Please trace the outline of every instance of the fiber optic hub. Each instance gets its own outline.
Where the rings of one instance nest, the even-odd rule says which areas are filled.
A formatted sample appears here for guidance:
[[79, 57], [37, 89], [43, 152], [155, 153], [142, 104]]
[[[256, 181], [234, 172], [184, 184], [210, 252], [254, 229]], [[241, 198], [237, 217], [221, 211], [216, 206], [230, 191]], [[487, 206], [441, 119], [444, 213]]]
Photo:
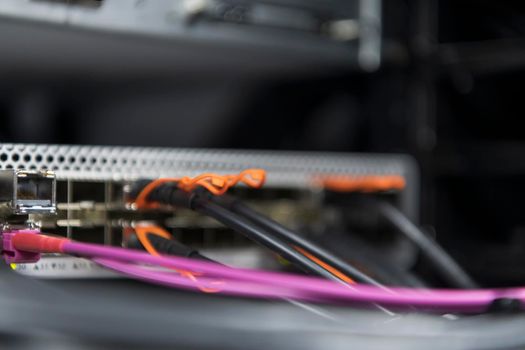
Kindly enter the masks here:
[[[239, 253], [237, 260], [248, 266], [256, 265], [253, 259], [242, 259], [245, 250], [251, 247], [250, 242], [215, 221], [181, 208], [175, 212], [159, 210], [136, 210], [130, 207], [126, 197], [130, 184], [139, 179], [191, 176], [206, 172], [234, 173], [253, 166], [267, 170], [267, 179], [263, 188], [256, 190], [240, 187], [232, 191], [275, 219], [291, 227], [306, 229], [309, 235], [322, 237], [325, 232], [343, 224], [347, 215], [328, 197], [337, 195], [326, 191], [319, 180], [325, 177], [358, 177], [374, 175], [395, 175], [407, 180], [403, 190], [382, 192], [380, 195], [390, 199], [410, 217], [416, 216], [417, 171], [411, 159], [400, 155], [370, 155], [329, 153], [204, 150], [92, 146], [13, 144], [0, 144], [0, 169], [11, 176], [7, 181], [20, 180], [15, 174], [41, 174], [42, 179], [49, 179], [52, 173], [57, 178], [48, 184], [56, 189], [56, 197], [49, 197], [50, 213], [32, 208], [22, 207], [17, 213], [27, 215], [27, 222], [47, 232], [86, 242], [93, 242], [119, 246], [129, 244], [126, 231], [138, 223], [148, 222], [160, 225], [171, 231], [180, 241], [205, 250], [213, 256], [221, 256], [221, 249], [228, 247]], [[377, 245], [383, 246], [385, 255], [397, 260], [407, 267], [413, 259], [409, 248], [402, 254], [396, 253], [395, 247], [408, 245], [404, 240], [385, 240]], [[258, 261], [265, 260], [262, 251], [254, 249], [251, 256]]]

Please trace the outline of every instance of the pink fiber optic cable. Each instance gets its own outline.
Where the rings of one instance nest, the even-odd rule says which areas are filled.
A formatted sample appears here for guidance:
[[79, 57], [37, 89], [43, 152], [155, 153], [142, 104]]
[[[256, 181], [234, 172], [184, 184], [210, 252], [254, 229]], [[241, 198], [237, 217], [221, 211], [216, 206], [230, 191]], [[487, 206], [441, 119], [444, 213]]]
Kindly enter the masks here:
[[[168, 271], [154, 271], [144, 268], [143, 264], [182, 269], [203, 274], [199, 279], [199, 284], [212, 288], [216, 288], [218, 292], [230, 295], [281, 299], [286, 298], [318, 302], [362, 304], [375, 303], [382, 305], [403, 308], [416, 307], [433, 310], [457, 312], [476, 312], [485, 311], [495, 300], [505, 298], [516, 299], [525, 304], [525, 287], [501, 289], [452, 290], [436, 289], [391, 288], [387, 290], [373, 286], [357, 284], [347, 286], [314, 277], [301, 276], [287, 273], [271, 272], [253, 269], [239, 269], [209, 262], [174, 256], [154, 256], [135, 250], [91, 244], [73, 242], [66, 239], [21, 232], [17, 233], [4, 233], [4, 240], [9, 239], [13, 248], [22, 252], [45, 253], [63, 253], [91, 258], [97, 263], [134, 278], [152, 283], [185, 289], [198, 289], [198, 285], [174, 272]], [[217, 284], [218, 278], [222, 283]]]

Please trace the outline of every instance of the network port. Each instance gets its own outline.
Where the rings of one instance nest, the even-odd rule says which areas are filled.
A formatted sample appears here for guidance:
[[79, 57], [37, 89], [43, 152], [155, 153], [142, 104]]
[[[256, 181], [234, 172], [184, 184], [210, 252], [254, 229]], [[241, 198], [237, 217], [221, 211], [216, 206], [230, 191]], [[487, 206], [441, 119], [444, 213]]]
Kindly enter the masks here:
[[56, 181], [54, 172], [46, 170], [41, 171], [17, 169], [7, 169], [5, 170], [0, 170], [0, 205], [2, 214], [13, 214], [17, 215], [35, 213], [56, 213]]

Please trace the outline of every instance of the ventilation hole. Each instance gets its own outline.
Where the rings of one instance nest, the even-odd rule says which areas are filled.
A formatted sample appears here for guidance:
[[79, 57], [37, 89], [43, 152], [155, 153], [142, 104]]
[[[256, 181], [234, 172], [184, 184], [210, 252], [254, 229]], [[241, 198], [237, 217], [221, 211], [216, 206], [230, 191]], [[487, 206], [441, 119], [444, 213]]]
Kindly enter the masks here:
[[90, 160], [91, 164], [95, 164], [97, 160], [96, 158], [92, 157]]
[[79, 160], [81, 164], [84, 164], [86, 161], [86, 159], [83, 155]]
[[132, 159], [131, 163], [132, 165], [136, 165], [137, 163], [136, 159]]
[[13, 169], [13, 166], [10, 164], [9, 164], [4, 167], [7, 169]]
[[113, 158], [112, 160], [111, 158], [111, 162], [113, 165], [117, 164], [117, 159]]
[[24, 165], [20, 165], [19, 164], [18, 169], [25, 169]]
[[80, 167], [79, 166], [75, 166], [74, 169], [76, 171], [80, 171]]
[[6, 153], [2, 153], [0, 156], [0, 160], [2, 161], [6, 161], [8, 159], [8, 155]]
[[13, 153], [11, 157], [12, 160], [16, 162], [16, 160], [17, 162], [20, 158], [18, 153]]
[[59, 156], [58, 158], [58, 162], [61, 163], [63, 163], [65, 161], [65, 157], [63, 156]]
[[102, 164], [106, 164], [107, 163], [107, 159], [105, 158], [101, 158], [101, 162]]
[[53, 162], [54, 161], [54, 157], [52, 155], [48, 155], [47, 158], [47, 162]]
[[31, 170], [35, 170], [38, 168], [34, 165], [32, 165], [28, 168]]
[[64, 166], [63, 167], [64, 172], [65, 171], [69, 171], [70, 169], [70, 167], [66, 165]]
[[52, 170], [56, 170], [55, 171], [59, 169], [59, 167], [55, 165], [55, 166], [52, 167]]
[[42, 160], [42, 155], [39, 154], [35, 156], [35, 161], [37, 162], [41, 162]]
[[74, 156], [70, 156], [69, 158], [69, 162], [71, 163], [75, 163], [76, 162], [76, 158]]

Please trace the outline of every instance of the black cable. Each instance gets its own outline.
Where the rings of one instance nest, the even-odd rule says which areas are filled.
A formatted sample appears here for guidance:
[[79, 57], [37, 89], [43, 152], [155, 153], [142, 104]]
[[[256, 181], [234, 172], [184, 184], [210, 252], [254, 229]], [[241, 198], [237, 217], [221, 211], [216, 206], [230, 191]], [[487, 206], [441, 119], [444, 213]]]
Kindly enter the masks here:
[[309, 252], [357, 281], [373, 285], [384, 288], [382, 284], [360, 271], [356, 268], [319, 246], [270, 218], [265, 216], [251, 208], [242, 202], [230, 196], [224, 196], [220, 197], [213, 197], [212, 200], [216, 203], [229, 209], [233, 212], [247, 219], [265, 229], [269, 231], [275, 236], [301, 248]]
[[377, 201], [376, 205], [381, 215], [402, 234], [403, 234], [419, 248], [424, 255], [433, 265], [442, 278], [446, 280], [451, 285], [455, 287], [468, 289], [477, 287], [476, 283], [438, 243], [430, 238], [408, 219], [401, 211], [391, 204], [385, 201]]
[[197, 250], [191, 247], [184, 245], [177, 241], [172, 239], [168, 239], [157, 235], [149, 234], [147, 238], [155, 249], [160, 252], [170, 255], [174, 255], [203, 260], [212, 261], [212, 260], [203, 255]]
[[[190, 258], [194, 258], [202, 260], [212, 261], [212, 260], [200, 254], [199, 251], [191, 247], [185, 245], [175, 240], [166, 238], [153, 234], [149, 234], [145, 237], [157, 251], [164, 254], [171, 255], [186, 257]], [[136, 236], [137, 235], [132, 235], [127, 242], [127, 247], [140, 248], [144, 248], [143, 246]]]
[[[249, 238], [260, 244], [280, 253], [282, 257], [295, 264], [307, 272], [312, 272], [328, 279], [347, 285], [347, 282], [342, 280], [291, 247], [285, 242], [276, 237], [266, 232], [253, 222], [249, 221], [222, 207], [214, 203], [209, 199], [213, 197], [208, 197], [207, 199], [195, 198], [195, 210], [203, 214], [214, 218], [220, 222], [240, 233], [244, 233]], [[391, 311], [378, 304], [372, 303], [380, 310], [392, 316], [394, 315]], [[371, 281], [375, 282], [374, 285], [382, 288], [386, 288], [374, 280], [367, 276], [356, 270], [360, 274], [364, 276]]]
[[386, 257], [376, 248], [374, 243], [367, 242], [356, 235], [352, 235], [345, 231], [339, 232], [336, 231], [326, 235], [311, 238], [317, 244], [330, 251], [351, 261], [354, 266], [366, 266], [366, 270], [368, 275], [388, 286], [399, 286], [417, 288], [427, 288], [428, 286], [418, 277], [411, 272], [396, 264]]
[[291, 247], [285, 242], [280, 239], [273, 236], [253, 223], [243, 218], [212, 202], [198, 200], [201, 202], [196, 208], [198, 212], [211, 217], [249, 238], [255, 242], [279, 253], [284, 258], [295, 264], [306, 272], [314, 273], [331, 280], [346, 283], [305, 256]]
[[345, 284], [346, 283], [291, 247], [285, 241], [273, 236], [265, 230], [252, 222], [214, 203], [210, 200], [212, 195], [204, 189], [200, 188], [190, 193], [185, 192], [177, 188], [176, 184], [169, 183], [158, 187], [149, 194], [148, 199], [152, 201], [188, 208], [213, 218], [225, 225], [242, 234], [253, 241], [280, 254], [284, 258], [303, 270], [308, 273], [313, 273], [328, 279], [336, 281]]

